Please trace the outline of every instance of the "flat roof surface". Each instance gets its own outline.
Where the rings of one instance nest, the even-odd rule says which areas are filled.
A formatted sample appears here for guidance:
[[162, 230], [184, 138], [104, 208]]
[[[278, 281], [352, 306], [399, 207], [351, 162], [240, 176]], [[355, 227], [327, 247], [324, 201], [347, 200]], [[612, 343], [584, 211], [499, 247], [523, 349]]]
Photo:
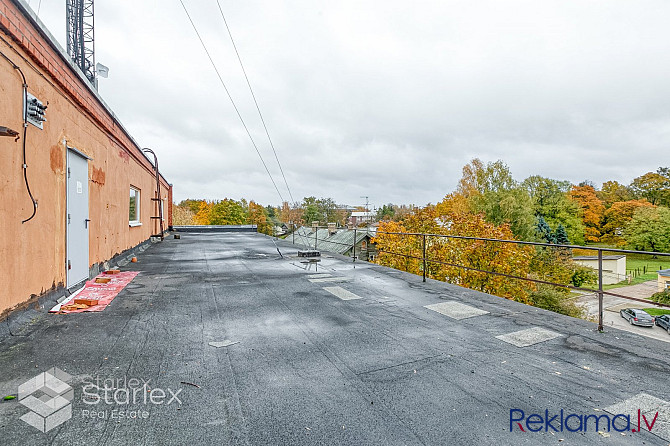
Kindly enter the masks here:
[[[0, 390], [3, 396], [17, 393], [18, 386], [55, 365], [72, 376], [68, 384], [73, 387], [72, 418], [45, 434], [18, 419], [30, 410], [15, 400], [0, 403], [0, 443], [10, 445], [169, 444], [256, 445], [594, 445], [667, 445], [670, 438], [670, 403], [660, 399], [666, 394], [670, 363], [666, 343], [609, 328], [597, 334], [596, 325], [489, 295], [397, 271], [324, 253], [319, 264], [302, 264], [293, 245], [278, 243], [285, 257], [281, 260], [270, 237], [251, 233], [183, 233], [180, 240], [166, 239], [138, 255], [139, 262], [122, 269], [141, 271], [104, 312], [41, 316], [25, 326], [11, 325], [13, 336], [0, 337]], [[572, 413], [599, 416], [618, 413], [633, 414], [636, 429], [638, 407], [651, 418], [660, 411], [652, 432], [598, 434], [592, 423], [585, 432], [523, 432], [515, 426], [510, 433], [510, 410], [523, 410], [525, 415]], [[97, 379], [99, 383], [113, 382], [116, 389], [126, 389], [131, 379], [149, 383], [148, 395], [166, 393], [163, 404], [120, 404], [111, 397], [111, 403], [84, 404], [84, 387]], [[113, 410], [146, 411], [147, 418], [138, 419], [113, 418]], [[174, 391], [180, 401], [166, 404]], [[91, 419], [90, 410], [103, 415]]]

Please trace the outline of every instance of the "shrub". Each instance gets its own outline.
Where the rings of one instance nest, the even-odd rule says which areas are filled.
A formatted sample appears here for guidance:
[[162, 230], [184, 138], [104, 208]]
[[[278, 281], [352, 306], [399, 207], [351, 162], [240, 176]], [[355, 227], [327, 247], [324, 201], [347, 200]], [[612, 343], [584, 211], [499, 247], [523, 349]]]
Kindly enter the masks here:
[[576, 304], [570, 297], [570, 293], [565, 290], [547, 285], [538, 285], [537, 290], [531, 293], [531, 298], [534, 306], [562, 314], [574, 317], [581, 318], [584, 316], [584, 309]]
[[660, 292], [658, 292], [654, 294], [650, 297], [651, 300], [658, 303], [666, 304], [670, 304], [670, 288]]
[[573, 273], [571, 279], [572, 284], [577, 287], [584, 285], [596, 284], [598, 280], [595, 272], [590, 268], [589, 268], [576, 265]]

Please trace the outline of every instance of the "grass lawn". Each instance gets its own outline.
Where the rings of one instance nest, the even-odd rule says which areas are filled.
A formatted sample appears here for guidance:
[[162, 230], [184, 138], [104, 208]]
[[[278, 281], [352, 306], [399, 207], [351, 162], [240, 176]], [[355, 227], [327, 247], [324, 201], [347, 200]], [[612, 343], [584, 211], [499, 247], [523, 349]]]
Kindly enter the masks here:
[[[604, 285], [605, 290], [643, 283], [649, 281], [657, 281], [657, 271], [660, 269], [670, 269], [670, 256], [658, 256], [654, 259], [652, 255], [631, 254], [626, 254], [626, 273], [629, 274], [632, 272], [639, 275], [632, 278], [630, 285], [627, 280], [616, 284]], [[615, 253], [604, 253], [607, 254], [617, 254]], [[646, 267], [646, 274], [644, 271]]]
[[670, 308], [665, 309], [657, 308], [646, 308], [643, 310], [653, 316], [658, 316], [664, 314], [670, 314]]
[[658, 256], [658, 258], [654, 259], [650, 256], [631, 254], [627, 254], [626, 265], [627, 270], [634, 270], [639, 269], [642, 274], [645, 266], [647, 270], [646, 276], [652, 277], [650, 280], [658, 278], [656, 272], [660, 269], [670, 269], [670, 256]]

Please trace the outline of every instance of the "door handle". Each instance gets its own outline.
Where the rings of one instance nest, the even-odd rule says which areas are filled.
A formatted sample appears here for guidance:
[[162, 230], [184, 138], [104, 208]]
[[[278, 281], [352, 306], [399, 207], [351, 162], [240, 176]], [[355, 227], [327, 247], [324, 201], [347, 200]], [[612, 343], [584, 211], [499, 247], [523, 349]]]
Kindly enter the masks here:
[[91, 220], [87, 218], [86, 220], [85, 218], [85, 227], [88, 228], [88, 222], [92, 221]]

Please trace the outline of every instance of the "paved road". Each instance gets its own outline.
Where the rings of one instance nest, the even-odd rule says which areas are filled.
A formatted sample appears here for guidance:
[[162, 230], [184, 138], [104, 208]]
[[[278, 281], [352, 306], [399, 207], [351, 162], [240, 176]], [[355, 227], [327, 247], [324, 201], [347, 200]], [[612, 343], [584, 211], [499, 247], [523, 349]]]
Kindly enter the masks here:
[[[294, 257], [295, 247], [284, 246], [286, 258], [281, 260], [269, 238], [254, 234], [183, 234], [181, 240], [167, 240], [148, 249], [132, 267], [142, 272], [103, 313], [43, 316], [22, 327], [13, 327], [13, 336], [0, 339], [0, 393], [15, 394], [19, 385], [55, 365], [72, 376], [68, 383], [73, 387], [72, 418], [43, 434], [18, 419], [29, 411], [14, 400], [0, 404], [0, 443], [10, 445], [170, 444], [335, 445], [409, 444], [440, 445], [634, 444], [667, 445], [670, 438], [670, 403], [649, 395], [666, 396], [668, 371], [667, 344], [613, 329], [599, 335], [592, 324], [439, 282], [422, 283], [419, 277], [371, 265], [328, 256], [309, 270]], [[527, 431], [538, 424], [521, 422], [525, 432], [510, 424], [510, 415], [559, 414], [607, 415], [632, 414], [633, 429], [637, 427], [637, 408], [652, 421], [654, 412], [660, 411], [651, 432], [597, 433], [593, 420], [585, 432], [560, 431], [555, 418], [539, 432]], [[144, 418], [119, 418], [119, 409], [139, 416]]]
[[631, 285], [612, 289], [611, 292], [619, 294], [626, 296], [637, 298], [647, 298], [649, 297], [658, 291], [657, 281], [653, 280], [634, 285]]
[[[624, 319], [620, 315], [619, 310], [615, 307], [604, 312], [603, 318], [605, 326], [635, 333], [650, 338], [668, 343], [670, 343], [670, 335], [666, 330], [659, 327], [643, 327], [631, 325]], [[635, 307], [628, 304], [624, 304], [620, 307]], [[665, 348], [669, 348], [667, 345]]]
[[[645, 304], [614, 296], [605, 295], [603, 299], [603, 307], [606, 310], [603, 315], [603, 322], [605, 327], [615, 328], [670, 343], [670, 335], [664, 330], [658, 327], [642, 327], [631, 325], [619, 315], [619, 311], [624, 308], [663, 308], [651, 303]], [[645, 298], [656, 292], [656, 281], [650, 281], [641, 284], [618, 288], [611, 290], [612, 292], [623, 295], [638, 298]], [[578, 298], [578, 302], [586, 309], [588, 316], [597, 317], [598, 311], [598, 301], [596, 296], [592, 294], [588, 294]]]

